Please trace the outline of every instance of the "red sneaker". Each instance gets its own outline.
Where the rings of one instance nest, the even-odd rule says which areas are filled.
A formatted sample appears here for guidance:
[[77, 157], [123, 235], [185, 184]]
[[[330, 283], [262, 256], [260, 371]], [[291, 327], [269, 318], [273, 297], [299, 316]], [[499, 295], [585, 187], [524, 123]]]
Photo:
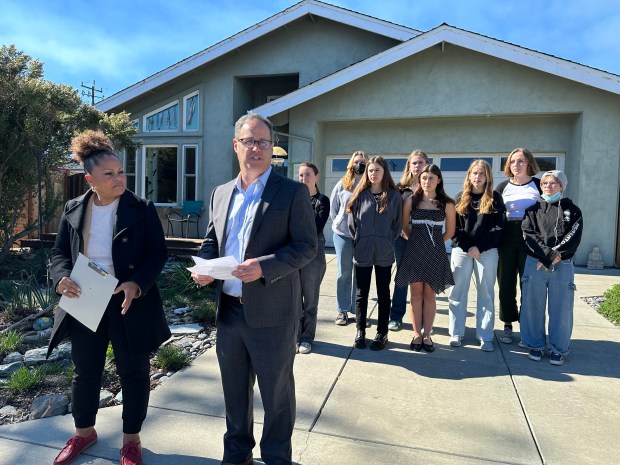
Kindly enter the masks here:
[[120, 465], [141, 465], [142, 461], [141, 447], [140, 442], [129, 442], [124, 445], [120, 451]]
[[97, 439], [97, 432], [94, 430], [89, 436], [85, 437], [74, 436], [69, 439], [54, 461], [52, 465], [66, 465], [74, 461], [78, 456], [81, 453], [86, 449], [96, 443]]

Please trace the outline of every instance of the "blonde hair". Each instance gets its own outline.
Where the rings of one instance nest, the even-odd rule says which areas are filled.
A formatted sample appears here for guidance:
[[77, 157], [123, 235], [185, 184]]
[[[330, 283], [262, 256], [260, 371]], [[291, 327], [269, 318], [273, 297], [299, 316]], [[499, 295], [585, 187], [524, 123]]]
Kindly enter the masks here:
[[368, 158], [366, 154], [360, 150], [356, 150], [352, 155], [347, 165], [347, 170], [345, 174], [341, 179], [341, 182], [344, 189], [348, 191], [352, 191], [354, 187], [355, 183], [355, 174], [353, 170], [354, 165], [356, 161], [354, 161], [357, 156], [362, 155], [366, 164], [368, 164]]
[[413, 158], [417, 156], [421, 157], [425, 160], [427, 165], [430, 164], [429, 158], [426, 153], [425, 153], [420, 150], [416, 149], [411, 153], [407, 159], [401, 178], [398, 184], [398, 187], [403, 188], [412, 188], [419, 180], [411, 173], [410, 169], [410, 165]]
[[482, 197], [480, 201], [479, 210], [481, 214], [489, 214], [493, 212], [493, 179], [491, 167], [485, 160], [478, 159], [471, 163], [466, 175], [463, 185], [463, 191], [457, 204], [456, 205], [456, 212], [462, 216], [467, 216], [468, 208], [470, 204], [473, 186], [470, 180], [470, 175], [474, 168], [480, 166], [484, 168], [486, 180]]

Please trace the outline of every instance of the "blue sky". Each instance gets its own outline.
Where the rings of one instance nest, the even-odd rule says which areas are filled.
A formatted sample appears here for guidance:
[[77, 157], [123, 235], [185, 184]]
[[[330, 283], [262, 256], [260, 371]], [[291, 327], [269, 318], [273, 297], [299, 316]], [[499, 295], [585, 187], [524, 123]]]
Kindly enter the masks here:
[[[0, 45], [15, 44], [18, 49], [44, 62], [45, 78], [79, 88], [82, 81], [87, 85], [94, 79], [107, 97], [294, 4], [295, 0], [239, 1], [217, 0], [0, 0]], [[526, 47], [620, 75], [620, 0], [333, 0], [329, 3], [423, 31], [431, 29], [444, 22], [454, 26]]]

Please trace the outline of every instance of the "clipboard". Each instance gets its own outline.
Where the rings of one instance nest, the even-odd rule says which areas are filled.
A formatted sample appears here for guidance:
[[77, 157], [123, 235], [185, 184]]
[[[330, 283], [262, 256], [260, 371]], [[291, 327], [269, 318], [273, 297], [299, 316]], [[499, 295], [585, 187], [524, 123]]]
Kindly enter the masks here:
[[115, 289], [118, 283], [118, 279], [113, 276], [95, 262], [89, 259], [84, 255], [80, 253], [70, 276], [71, 280], [75, 282], [80, 288], [81, 292], [79, 298], [70, 298], [63, 295], [60, 299], [58, 306], [94, 332], [96, 332], [98, 326]]

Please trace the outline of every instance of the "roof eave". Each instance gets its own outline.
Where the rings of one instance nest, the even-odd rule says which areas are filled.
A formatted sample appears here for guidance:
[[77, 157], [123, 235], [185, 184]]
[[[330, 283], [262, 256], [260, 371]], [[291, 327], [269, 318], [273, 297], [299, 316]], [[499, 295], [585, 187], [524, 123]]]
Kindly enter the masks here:
[[620, 76], [598, 70], [579, 64], [460, 29], [447, 25], [442, 25], [412, 39], [333, 74], [273, 101], [250, 110], [266, 117], [270, 117], [355, 80], [440, 43], [445, 42], [561, 77], [603, 90], [620, 95]]
[[242, 31], [143, 80], [129, 87], [118, 92], [96, 104], [96, 108], [102, 111], [110, 111], [135, 98], [214, 60], [306, 15], [313, 15], [322, 17], [397, 40], [405, 41], [422, 33], [420, 31], [391, 23], [372, 17], [314, 0], [309, 0], [300, 2], [281, 12]]

